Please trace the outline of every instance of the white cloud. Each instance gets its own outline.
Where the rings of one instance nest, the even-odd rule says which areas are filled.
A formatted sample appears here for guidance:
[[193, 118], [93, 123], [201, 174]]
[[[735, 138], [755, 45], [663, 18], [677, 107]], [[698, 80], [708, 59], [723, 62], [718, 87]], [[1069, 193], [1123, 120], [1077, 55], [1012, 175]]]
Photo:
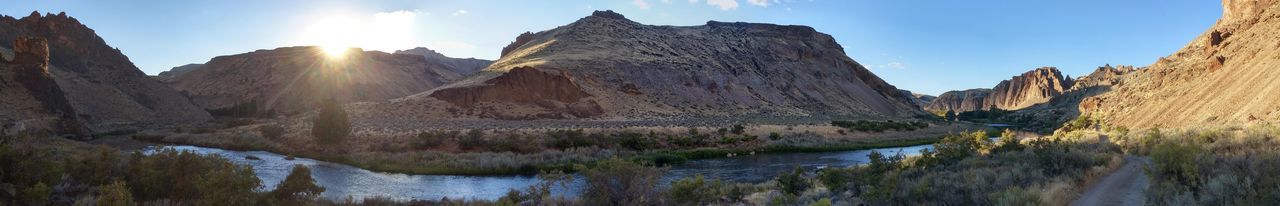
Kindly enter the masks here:
[[881, 66], [881, 68], [900, 69], [905, 69], [906, 67], [903, 63], [899, 62], [890, 62], [886, 64]]
[[746, 0], [749, 4], [762, 7], [766, 7], [770, 4], [769, 0]]
[[634, 5], [641, 9], [649, 9], [650, 7], [650, 5], [644, 0], [633, 0], [632, 3]]
[[465, 15], [469, 13], [467, 10], [459, 10], [452, 13], [451, 12], [451, 16], [458, 16]]
[[736, 0], [706, 0], [707, 4], [710, 5], [719, 7], [719, 9], [724, 10], [730, 10], [735, 9], [739, 6]]

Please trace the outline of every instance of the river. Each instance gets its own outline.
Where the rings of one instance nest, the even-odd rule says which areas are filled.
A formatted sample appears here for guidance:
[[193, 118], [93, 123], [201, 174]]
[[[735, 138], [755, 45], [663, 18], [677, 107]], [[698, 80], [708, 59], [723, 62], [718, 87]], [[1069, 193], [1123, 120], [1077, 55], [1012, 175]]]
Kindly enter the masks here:
[[[416, 175], [376, 172], [345, 165], [304, 158], [286, 160], [285, 156], [263, 151], [237, 151], [191, 146], [162, 146], [147, 149], [170, 148], [202, 154], [214, 154], [227, 158], [234, 163], [251, 166], [264, 185], [263, 191], [272, 189], [287, 176], [294, 165], [304, 165], [311, 168], [313, 177], [319, 185], [327, 188], [321, 196], [338, 201], [347, 198], [360, 199], [379, 196], [402, 200], [416, 199], [423, 200], [437, 200], [447, 197], [451, 199], [497, 199], [512, 189], [524, 189], [539, 182], [537, 176], [527, 175], [476, 176], [442, 175]], [[760, 154], [710, 159], [692, 160], [672, 167], [663, 178], [663, 186], [677, 179], [701, 174], [709, 179], [716, 178], [728, 181], [757, 183], [766, 181], [783, 172], [790, 171], [799, 166], [811, 171], [824, 167], [845, 167], [868, 162], [867, 154], [873, 150], [854, 150], [838, 152]], [[580, 193], [584, 179], [577, 175], [567, 186], [552, 188], [555, 195], [573, 197]], [[932, 149], [931, 145], [913, 146], [873, 149], [887, 155], [900, 154], [908, 156], [918, 155], [921, 149]], [[254, 159], [245, 158], [250, 156], [258, 158]]]

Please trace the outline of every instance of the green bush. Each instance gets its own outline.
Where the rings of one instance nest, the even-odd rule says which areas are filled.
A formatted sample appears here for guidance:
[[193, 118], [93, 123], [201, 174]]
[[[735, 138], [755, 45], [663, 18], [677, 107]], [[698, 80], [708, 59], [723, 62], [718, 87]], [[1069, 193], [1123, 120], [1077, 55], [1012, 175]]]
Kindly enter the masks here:
[[620, 146], [634, 150], [641, 151], [650, 149], [656, 147], [657, 143], [656, 141], [650, 138], [646, 138], [643, 134], [638, 133], [626, 132], [615, 134], [615, 135], [619, 142]]
[[661, 204], [660, 192], [655, 188], [666, 170], [662, 168], [647, 167], [630, 161], [617, 158], [598, 161], [595, 166], [582, 171], [582, 175], [586, 178], [583, 198], [587, 205], [654, 205]]
[[484, 146], [488, 143], [484, 137], [484, 132], [478, 128], [470, 130], [458, 140], [459, 147], [462, 149], [472, 149], [479, 148]]
[[458, 137], [460, 133], [456, 131], [445, 132], [431, 131], [418, 133], [411, 142], [413, 147], [419, 149], [428, 149], [437, 147], [442, 145], [449, 140], [455, 137]]
[[901, 131], [911, 131], [927, 127], [928, 123], [915, 121], [911, 122], [897, 122], [890, 120], [884, 122], [861, 120], [855, 121], [832, 121], [831, 125], [857, 131], [868, 132], [883, 132], [888, 130]]
[[805, 173], [804, 169], [800, 167], [796, 167], [792, 172], [784, 172], [776, 178], [777, 184], [780, 190], [785, 193], [795, 195], [799, 194], [807, 190], [812, 184], [808, 179], [804, 177]]
[[311, 175], [310, 169], [303, 165], [295, 165], [289, 174], [270, 194], [273, 198], [281, 203], [288, 205], [303, 205], [303, 203], [313, 200], [326, 190], [324, 188], [317, 185]]
[[105, 185], [99, 187], [97, 196], [96, 205], [103, 206], [129, 206], [136, 205], [126, 183], [121, 181], [118, 181]]
[[771, 132], [768, 137], [771, 140], [776, 141], [782, 139], [782, 137], [779, 133], [775, 132]]
[[721, 189], [724, 183], [718, 180], [707, 182], [702, 175], [698, 175], [692, 178], [686, 177], [672, 182], [669, 191], [671, 198], [676, 204], [683, 205], [705, 205], [716, 202], [720, 197], [724, 196]]
[[572, 148], [596, 146], [598, 144], [597, 139], [590, 138], [580, 129], [578, 130], [557, 130], [546, 133], [546, 140], [545, 144], [549, 147], [563, 150]]

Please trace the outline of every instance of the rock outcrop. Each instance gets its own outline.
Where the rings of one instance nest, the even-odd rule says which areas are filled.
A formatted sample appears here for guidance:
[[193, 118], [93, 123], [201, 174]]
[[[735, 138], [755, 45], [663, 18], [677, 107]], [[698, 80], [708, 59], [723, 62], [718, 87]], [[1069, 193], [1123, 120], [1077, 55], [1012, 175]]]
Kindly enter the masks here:
[[[33, 87], [27, 87], [39, 101], [42, 107], [53, 107], [51, 114], [56, 117], [74, 113], [73, 119], [88, 132], [102, 132], [140, 128], [203, 123], [211, 119], [210, 115], [192, 104], [184, 97], [163, 84], [149, 77], [139, 70], [118, 50], [110, 46], [91, 29], [64, 13], [43, 15], [34, 12], [29, 16], [19, 19], [8, 16], [0, 16], [0, 47], [13, 48], [16, 54], [25, 53], [29, 55], [17, 55], [11, 66], [33, 72], [36, 67], [29, 64], [42, 56], [47, 56], [47, 65], [42, 69], [47, 76], [52, 78], [52, 83], [45, 81], [43, 77], [23, 78], [23, 81], [39, 82]], [[18, 40], [22, 38], [33, 39], [46, 39], [47, 55], [40, 55], [41, 46], [34, 41]], [[20, 110], [24, 107], [5, 107], [0, 110]], [[32, 72], [22, 72], [29, 76], [45, 76]]]
[[989, 108], [989, 104], [985, 103], [988, 97], [992, 92], [992, 89], [968, 89], [970, 90], [954, 91], [949, 91], [940, 95], [929, 104], [924, 107], [925, 110], [935, 112], [944, 112], [949, 111], [958, 112], [984, 110]]
[[926, 110], [936, 112], [953, 111], [958, 112], [995, 109], [1008, 110], [1017, 110], [1048, 102], [1054, 98], [1063, 94], [1073, 86], [1075, 81], [1064, 75], [1054, 67], [1042, 67], [1024, 73], [1007, 80], [1003, 80], [991, 89], [974, 89], [962, 91], [954, 91], [946, 92], [931, 104], [925, 107]]
[[287, 47], [270, 50], [260, 50], [248, 53], [215, 57], [198, 69], [177, 77], [170, 82], [173, 88], [190, 97], [191, 101], [216, 115], [237, 116], [256, 116], [276, 114], [293, 114], [309, 111], [322, 100], [330, 98], [345, 102], [379, 101], [402, 97], [426, 91], [462, 77], [457, 71], [466, 71], [441, 62], [431, 61], [417, 54], [390, 54], [382, 52], [351, 49], [344, 57], [332, 58], [325, 55], [318, 47]]
[[1280, 3], [1273, 0], [1223, 0], [1223, 17], [1207, 31], [1172, 55], [1161, 58], [1147, 68], [1122, 76], [1118, 86], [1114, 86], [1111, 92], [1084, 100], [1080, 107], [1086, 112], [1105, 119], [1110, 124], [1135, 128], [1160, 127], [1178, 127], [1209, 124], [1241, 124], [1257, 122], [1280, 123], [1280, 95], [1276, 95], [1280, 84], [1280, 68], [1280, 29]]
[[48, 71], [49, 61], [49, 52], [46, 39], [19, 37], [13, 44], [13, 58], [0, 61], [0, 97], [0, 109], [0, 121], [5, 124], [0, 136], [16, 135], [21, 132], [42, 131], [60, 133], [80, 134], [86, 132], [77, 119], [74, 111], [64, 93]]
[[988, 108], [996, 108], [1004, 110], [1015, 110], [1025, 108], [1033, 105], [1047, 102], [1054, 97], [1062, 94], [1073, 84], [1073, 80], [1069, 77], [1065, 77], [1054, 67], [1042, 67], [1013, 77], [1009, 80], [1002, 81], [993, 88], [992, 87], [991, 93], [984, 102], [989, 105]]
[[[501, 58], [477, 74], [425, 94], [408, 97], [372, 110], [400, 110], [416, 108], [438, 112], [423, 112], [419, 117], [428, 118], [451, 117], [490, 117], [503, 119], [592, 118], [618, 118], [631, 119], [685, 117], [795, 116], [804, 117], [839, 116], [885, 119], [901, 119], [923, 114], [912, 102], [912, 97], [902, 93], [847, 56], [833, 38], [809, 27], [750, 23], [709, 22], [701, 26], [656, 26], [640, 24], [611, 11], [598, 11], [571, 24], [541, 32], [520, 34], [513, 43], [505, 48]], [[517, 85], [512, 82], [534, 80]], [[446, 105], [428, 104], [439, 101]]]

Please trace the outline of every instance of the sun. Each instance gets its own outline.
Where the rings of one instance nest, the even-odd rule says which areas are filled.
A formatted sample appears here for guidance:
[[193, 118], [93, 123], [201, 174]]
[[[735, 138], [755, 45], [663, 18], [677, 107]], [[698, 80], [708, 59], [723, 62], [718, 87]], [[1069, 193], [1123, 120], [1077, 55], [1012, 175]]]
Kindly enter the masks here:
[[346, 51], [349, 50], [349, 47], [337, 45], [322, 45], [321, 48], [326, 57], [332, 58], [334, 59], [338, 59], [342, 58], [346, 56]]

